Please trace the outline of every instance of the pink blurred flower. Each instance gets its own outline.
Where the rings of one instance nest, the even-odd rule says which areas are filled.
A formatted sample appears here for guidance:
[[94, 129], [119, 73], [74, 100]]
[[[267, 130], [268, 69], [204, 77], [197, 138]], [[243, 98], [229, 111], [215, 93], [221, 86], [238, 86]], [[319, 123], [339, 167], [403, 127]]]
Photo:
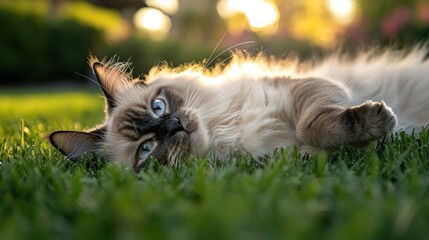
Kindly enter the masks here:
[[400, 30], [404, 28], [411, 19], [412, 14], [410, 9], [407, 7], [403, 6], [393, 9], [381, 22], [381, 31], [382, 31], [384, 35], [391, 37], [395, 36]]

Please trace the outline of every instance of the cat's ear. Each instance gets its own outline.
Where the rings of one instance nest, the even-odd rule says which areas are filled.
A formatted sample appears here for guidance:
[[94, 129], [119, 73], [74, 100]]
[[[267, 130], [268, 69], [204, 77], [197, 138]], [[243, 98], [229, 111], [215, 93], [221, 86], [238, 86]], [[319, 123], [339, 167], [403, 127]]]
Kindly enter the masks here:
[[65, 156], [72, 160], [75, 160], [81, 157], [87, 153], [98, 153], [102, 151], [102, 142], [104, 139], [104, 129], [100, 128], [90, 132], [68, 131], [58, 131], [54, 132], [49, 135], [49, 139], [52, 145], [56, 148]]
[[89, 63], [92, 68], [97, 79], [103, 91], [106, 98], [106, 102], [108, 109], [109, 114], [113, 108], [116, 107], [116, 101], [115, 97], [120, 90], [130, 85], [132, 80], [130, 75], [124, 71], [124, 68], [119, 65], [116, 66], [102, 63], [97, 58], [90, 56]]

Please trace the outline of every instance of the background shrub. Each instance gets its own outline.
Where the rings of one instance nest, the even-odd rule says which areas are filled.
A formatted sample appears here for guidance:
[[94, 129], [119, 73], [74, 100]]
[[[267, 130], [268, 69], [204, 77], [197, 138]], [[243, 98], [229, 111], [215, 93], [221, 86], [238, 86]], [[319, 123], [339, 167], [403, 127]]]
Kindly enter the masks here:
[[76, 78], [76, 72], [83, 73], [87, 72], [87, 67], [86, 60], [95, 42], [102, 42], [101, 33], [100, 31], [92, 27], [84, 25], [75, 20], [69, 19], [49, 19], [47, 16], [37, 12], [21, 11], [5, 8], [0, 8], [0, 29], [2, 29], [2, 35], [0, 38], [0, 64], [1, 84], [8, 84], [46, 82], [50, 82], [72, 78]]

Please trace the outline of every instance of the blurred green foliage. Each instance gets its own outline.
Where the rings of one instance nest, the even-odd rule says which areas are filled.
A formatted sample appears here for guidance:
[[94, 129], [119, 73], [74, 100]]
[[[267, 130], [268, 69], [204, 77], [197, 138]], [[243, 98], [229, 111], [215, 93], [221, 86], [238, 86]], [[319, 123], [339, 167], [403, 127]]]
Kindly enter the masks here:
[[94, 5], [89, 4], [83, 1], [75, 1], [67, 4], [67, 7], [64, 7], [61, 12], [64, 18], [67, 18], [75, 20], [81, 23], [98, 29], [107, 31], [110, 29], [121, 28], [122, 17], [117, 11], [105, 9]]
[[101, 39], [100, 32], [93, 28], [82, 24], [74, 20], [66, 19], [51, 21], [46, 16], [36, 12], [24, 11], [17, 11], [13, 9], [5, 8], [0, 8], [0, 29], [2, 29], [2, 35], [0, 38], [0, 51], [2, 55], [0, 59], [0, 72], [2, 76], [1, 84], [6, 84], [23, 82], [27, 83], [34, 82], [51, 82], [74, 76], [75, 71], [83, 73], [87, 70], [85, 60], [89, 54], [89, 50], [93, 48], [95, 42]]
[[177, 66], [181, 63], [195, 60], [200, 61], [210, 54], [212, 46], [200, 44], [198, 46], [175, 40], [167, 40], [160, 42], [153, 40], [139, 33], [132, 34], [129, 38], [119, 41], [107, 41], [108, 31], [118, 27], [120, 18], [108, 11], [101, 11], [95, 7], [90, 8], [88, 4], [78, 2], [63, 10], [64, 17], [50, 17], [48, 11], [42, 6], [36, 9], [31, 9], [0, 5], [0, 28], [2, 32], [0, 39], [0, 51], [2, 55], [0, 59], [0, 72], [2, 76], [1, 84], [10, 84], [48, 82], [61, 81], [73, 79], [79, 79], [79, 81], [86, 81], [83, 77], [79, 77], [76, 73], [87, 75], [89, 71], [86, 60], [91, 53], [101, 58], [117, 56], [127, 57], [121, 61], [131, 60], [134, 64], [136, 74], [145, 73], [152, 67], [162, 62]]

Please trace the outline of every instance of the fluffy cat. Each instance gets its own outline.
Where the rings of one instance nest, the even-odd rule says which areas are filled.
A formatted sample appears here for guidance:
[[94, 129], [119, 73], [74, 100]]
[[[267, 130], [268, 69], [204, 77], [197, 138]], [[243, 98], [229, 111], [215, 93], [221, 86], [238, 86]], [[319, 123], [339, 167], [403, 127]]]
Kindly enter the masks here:
[[164, 164], [173, 165], [191, 155], [226, 159], [231, 152], [241, 152], [257, 158], [268, 154], [277, 148], [295, 145], [302, 152], [310, 153], [318, 149], [332, 150], [343, 144], [364, 146], [394, 130], [402, 130], [409, 133], [429, 124], [429, 62], [426, 58], [426, 48], [416, 48], [408, 53], [389, 51], [379, 54], [361, 54], [352, 59], [344, 59], [338, 55], [333, 55], [311, 66], [301, 64], [296, 61], [277, 60], [259, 55], [252, 57], [240, 52], [235, 53], [229, 65], [208, 71], [202, 65], [185, 66], [180, 68], [154, 67], [144, 79], [132, 79], [126, 64], [99, 61], [92, 56], [89, 62], [105, 95], [106, 101], [106, 118], [103, 124], [88, 132], [58, 131], [50, 135], [50, 142], [70, 159], [78, 159], [87, 152], [105, 156], [107, 160], [132, 166], [136, 171], [140, 170], [151, 156]]

